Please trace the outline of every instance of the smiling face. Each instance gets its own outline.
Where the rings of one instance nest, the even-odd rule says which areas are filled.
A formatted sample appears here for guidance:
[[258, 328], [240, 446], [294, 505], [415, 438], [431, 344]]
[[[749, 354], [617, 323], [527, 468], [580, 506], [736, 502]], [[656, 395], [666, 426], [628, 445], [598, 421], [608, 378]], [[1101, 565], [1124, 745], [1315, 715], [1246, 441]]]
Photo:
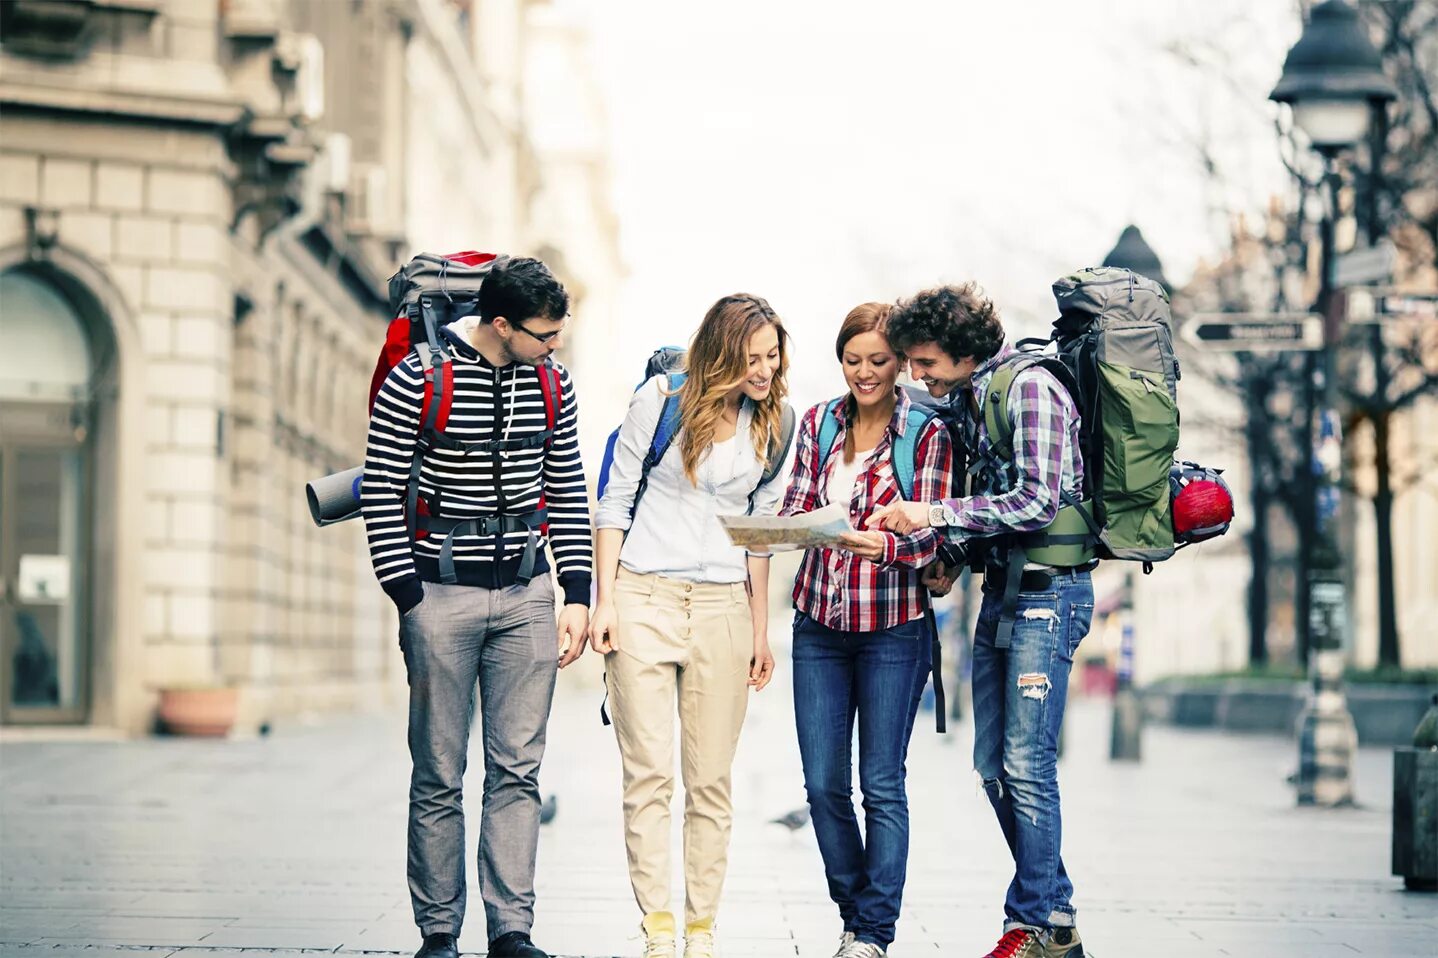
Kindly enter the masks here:
[[955, 389], [968, 387], [979, 362], [972, 356], [955, 359], [932, 341], [909, 346], [907, 355], [911, 378], [924, 384], [931, 396], [938, 398], [946, 396]]
[[873, 330], [855, 335], [844, 344], [841, 363], [848, 388], [860, 408], [874, 407], [892, 401], [895, 385], [901, 368], [899, 358], [893, 351], [883, 333]]
[[781, 366], [781, 355], [778, 329], [773, 324], [764, 324], [750, 336], [746, 352], [747, 371], [746, 377], [737, 388], [738, 393], [757, 404], [767, 398], [772, 388], [774, 377], [779, 373]]

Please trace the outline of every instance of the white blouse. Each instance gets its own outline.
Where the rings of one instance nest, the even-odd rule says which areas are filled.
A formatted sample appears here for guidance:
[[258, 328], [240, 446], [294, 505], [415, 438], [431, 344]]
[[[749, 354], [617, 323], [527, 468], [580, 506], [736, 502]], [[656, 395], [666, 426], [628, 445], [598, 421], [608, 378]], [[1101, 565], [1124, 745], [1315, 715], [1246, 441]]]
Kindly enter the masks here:
[[[656, 376], [636, 391], [618, 435], [606, 490], [596, 512], [596, 527], [629, 530], [620, 555], [620, 564], [632, 572], [706, 583], [735, 583], [747, 580], [746, 549], [731, 544], [717, 517], [746, 513], [749, 498], [765, 471], [751, 441], [753, 403], [742, 400], [734, 437], [714, 444], [698, 467], [698, 484], [690, 482], [683, 469], [680, 431], [649, 475], [647, 488], [631, 523], [630, 514], [642, 467], [663, 406], [665, 376]], [[754, 515], [775, 515], [785, 488], [786, 470], [780, 470], [755, 496]]]

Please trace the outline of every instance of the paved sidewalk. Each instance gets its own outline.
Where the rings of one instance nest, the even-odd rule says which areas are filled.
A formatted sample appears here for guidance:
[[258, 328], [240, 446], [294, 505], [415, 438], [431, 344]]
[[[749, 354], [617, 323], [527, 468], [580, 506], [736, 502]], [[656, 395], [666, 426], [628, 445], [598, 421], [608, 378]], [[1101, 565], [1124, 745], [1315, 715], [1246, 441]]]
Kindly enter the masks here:
[[[411, 953], [417, 944], [403, 876], [407, 759], [401, 715], [335, 718], [318, 727], [279, 727], [269, 739], [220, 743], [158, 739], [127, 743], [14, 743], [0, 749], [0, 954], [22, 958], [133, 958], [136, 948], [156, 957], [221, 958], [241, 949]], [[1386, 751], [1364, 750], [1357, 766], [1361, 808], [1337, 811], [1297, 809], [1285, 780], [1297, 752], [1288, 740], [1151, 728], [1140, 765], [1112, 765], [1107, 759], [1108, 712], [1103, 703], [1074, 701], [1060, 774], [1066, 797], [1065, 856], [1076, 882], [1080, 930], [1100, 958], [1301, 955], [1305, 958], [1438, 956], [1438, 897], [1406, 894], [1388, 874], [1391, 759]], [[788, 691], [781, 682], [755, 699], [736, 770], [738, 818], [721, 930], [726, 956], [830, 956], [839, 929], [810, 829], [791, 834], [768, 820], [803, 803]], [[542, 835], [536, 940], [558, 956], [636, 956], [636, 912], [626, 878], [619, 812], [619, 772], [611, 731], [597, 723], [597, 695], [566, 692], [555, 713], [543, 789], [558, 796], [558, 816]], [[997, 936], [1008, 874], [1005, 849], [970, 769], [968, 724], [940, 739], [928, 715], [920, 718], [910, 765], [914, 836], [908, 890], [893, 956], [981, 956]], [[483, 948], [482, 910], [473, 886], [467, 949]], [[474, 761], [468, 789], [476, 812], [481, 770]]]

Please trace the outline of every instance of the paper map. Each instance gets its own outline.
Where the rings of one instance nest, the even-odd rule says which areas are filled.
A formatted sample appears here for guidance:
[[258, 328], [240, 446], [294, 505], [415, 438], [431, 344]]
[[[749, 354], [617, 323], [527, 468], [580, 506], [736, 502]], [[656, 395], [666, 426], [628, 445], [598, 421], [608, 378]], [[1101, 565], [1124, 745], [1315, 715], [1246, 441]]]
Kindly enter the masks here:
[[786, 551], [815, 547], [836, 545], [843, 533], [855, 531], [849, 521], [847, 507], [842, 504], [830, 504], [812, 512], [788, 517], [719, 516], [720, 521], [735, 546], [772, 551]]

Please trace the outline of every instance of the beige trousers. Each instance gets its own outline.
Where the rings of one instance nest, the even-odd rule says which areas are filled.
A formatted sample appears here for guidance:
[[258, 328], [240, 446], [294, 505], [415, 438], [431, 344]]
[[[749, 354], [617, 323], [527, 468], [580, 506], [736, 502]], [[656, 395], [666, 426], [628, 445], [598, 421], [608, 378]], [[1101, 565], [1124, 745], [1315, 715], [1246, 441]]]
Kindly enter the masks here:
[[732, 820], [731, 767], [748, 702], [747, 678], [753, 651], [753, 627], [745, 585], [692, 583], [630, 572], [620, 567], [615, 592], [619, 647], [606, 657], [606, 675], [611, 713], [622, 759], [626, 850], [633, 889], [642, 912], [671, 911], [670, 807], [674, 789], [674, 719], [677, 700], [681, 738], [681, 766], [685, 790], [684, 865], [686, 892], [685, 923], [715, 918], [725, 876]]

